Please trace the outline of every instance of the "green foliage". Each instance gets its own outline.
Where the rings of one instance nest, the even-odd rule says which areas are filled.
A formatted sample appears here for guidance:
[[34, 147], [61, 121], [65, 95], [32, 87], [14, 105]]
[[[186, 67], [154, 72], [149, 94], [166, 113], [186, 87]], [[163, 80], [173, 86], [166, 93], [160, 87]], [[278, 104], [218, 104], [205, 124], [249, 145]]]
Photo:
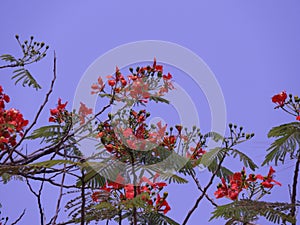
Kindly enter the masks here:
[[4, 54], [0, 56], [0, 59], [4, 60], [2, 61], [13, 62], [17, 62], [17, 59], [11, 55], [9, 54]]
[[165, 215], [157, 212], [155, 211], [147, 213], [138, 216], [140, 217], [139, 219], [141, 222], [141, 224], [146, 225], [178, 225], [180, 224]]
[[152, 100], [156, 102], [156, 103], [160, 102], [168, 104], [170, 103], [167, 99], [157, 96], [150, 96], [150, 100]]
[[300, 138], [300, 123], [298, 122], [291, 122], [293, 123], [284, 124], [273, 128], [269, 131], [268, 136], [270, 138], [275, 137], [273, 138], [277, 138], [271, 145], [267, 150], [269, 152], [266, 156], [264, 161], [263, 161], [262, 165], [264, 165], [268, 164], [273, 161], [274, 161], [276, 166], [280, 160], [283, 164], [286, 159], [287, 154], [292, 158], [296, 156], [296, 154], [299, 154]]
[[[114, 174], [114, 168], [110, 167], [107, 167], [107, 165], [103, 164], [100, 165], [99, 163], [95, 164], [96, 163], [92, 163], [92, 166], [90, 166], [90, 163], [85, 163], [82, 165], [82, 169], [84, 169], [85, 173], [84, 179], [83, 179], [85, 184], [91, 188], [95, 189], [98, 188], [102, 187], [105, 184], [106, 180], [103, 176], [101, 176], [99, 172], [105, 168], [107, 169], [106, 174], [109, 173], [110, 175]], [[82, 179], [81, 181], [79, 178], [76, 184], [77, 187], [81, 187], [82, 183]]]
[[41, 143], [45, 142], [46, 143], [52, 142], [56, 143], [61, 140], [60, 139], [60, 138], [62, 135], [62, 127], [59, 125], [47, 125], [49, 126], [44, 126], [37, 129], [33, 131], [33, 133], [29, 136], [25, 137], [28, 139], [32, 139], [31, 140], [35, 139], [42, 138]]
[[12, 79], [16, 79], [15, 84], [16, 84], [22, 81], [22, 85], [35, 88], [36, 90], [41, 89], [41, 87], [36, 80], [31, 74], [25, 67], [25, 66], [39, 61], [44, 58], [49, 47], [50, 46], [46, 46], [44, 42], [38, 42], [34, 41], [34, 37], [30, 36], [30, 40], [26, 40], [22, 43], [20, 42], [19, 37], [20, 36], [16, 35], [16, 38], [19, 45], [22, 51], [22, 56], [17, 58], [9, 54], [5, 54], [0, 56], [0, 59], [6, 62], [10, 63], [10, 64], [2, 66], [0, 66], [0, 68], [12, 68], [16, 67], [19, 68], [13, 71], [14, 75], [13, 74]]
[[219, 147], [215, 147], [204, 154], [201, 159], [201, 165], [202, 163], [205, 167], [209, 167], [214, 161], [222, 159], [222, 158], [227, 151], [225, 148]]
[[20, 67], [22, 68], [13, 71], [14, 75], [13, 74], [12, 79], [16, 79], [15, 84], [20, 83], [18, 82], [22, 81], [22, 85], [23, 87], [28, 86], [28, 87], [33, 86], [36, 90], [41, 89], [41, 87], [34, 78], [28, 70], [23, 67]]
[[238, 201], [235, 201], [226, 205], [218, 206], [212, 214], [214, 215], [209, 220], [220, 218], [229, 219], [229, 220], [226, 224], [230, 225], [231, 224], [235, 224], [235, 222], [241, 222], [245, 223], [250, 222], [257, 219], [257, 216], [265, 217], [268, 221], [279, 224], [284, 221], [290, 222], [291, 223], [295, 222], [295, 218], [288, 215], [289, 211], [294, 206], [288, 203], [274, 202], [275, 203], [268, 202], [248, 200], [242, 200]]
[[250, 169], [254, 171], [254, 170], [259, 167], [254, 163], [252, 159], [247, 156], [247, 155], [236, 149], [230, 149], [230, 152], [234, 159], [235, 158], [238, 156], [239, 156], [240, 161], [243, 162], [243, 163], [245, 167], [249, 167]]

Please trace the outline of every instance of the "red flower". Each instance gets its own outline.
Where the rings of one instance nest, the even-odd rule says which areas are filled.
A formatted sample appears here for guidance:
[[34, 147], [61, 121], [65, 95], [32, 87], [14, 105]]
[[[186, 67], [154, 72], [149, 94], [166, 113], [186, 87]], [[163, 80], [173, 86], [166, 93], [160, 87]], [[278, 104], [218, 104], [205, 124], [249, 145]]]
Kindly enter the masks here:
[[127, 184], [125, 187], [125, 197], [128, 199], [133, 199], [134, 197], [134, 185], [130, 184]]
[[296, 120], [300, 121], [300, 116], [299, 114], [296, 118]]
[[92, 201], [94, 202], [98, 202], [98, 199], [100, 195], [100, 193], [98, 190], [97, 192], [93, 192], [91, 196], [92, 197]]
[[228, 195], [228, 188], [226, 184], [226, 182], [224, 178], [221, 179], [222, 183], [220, 184], [219, 184], [217, 188], [218, 188], [217, 191], [216, 190], [214, 194], [216, 198], [220, 198], [224, 197]]
[[287, 95], [285, 91], [282, 91], [282, 92], [278, 94], [273, 96], [272, 98], [272, 102], [278, 104], [279, 108], [280, 107], [284, 106], [286, 98], [287, 98]]
[[57, 108], [60, 112], [61, 111], [65, 110], [65, 108], [68, 102], [67, 102], [63, 104], [62, 105], [61, 100], [59, 97], [58, 101], [58, 105]]
[[49, 118], [49, 122], [54, 122], [61, 123], [65, 120], [64, 119], [65, 114], [67, 111], [65, 108], [68, 102], [64, 103], [64, 104], [62, 103], [60, 98], [59, 97], [57, 107], [54, 109], [50, 109], [50, 114], [51, 116]]
[[126, 86], [127, 82], [125, 79], [121, 79], [122, 86]]
[[116, 83], [116, 81], [114, 80], [110, 80], [109, 79], [108, 84], [113, 87]]
[[84, 103], [80, 102], [80, 106], [78, 114], [79, 114], [80, 122], [81, 120], [80, 125], [83, 125], [85, 123], [85, 119], [87, 115], [92, 114], [92, 108], [88, 108]]
[[156, 209], [159, 211], [163, 211], [164, 215], [165, 214], [171, 209], [167, 201], [166, 200], [167, 195], [165, 192], [163, 198], [161, 198], [159, 194], [157, 194], [156, 205]]
[[90, 87], [92, 88], [91, 94], [98, 94], [98, 93], [103, 91], [105, 86], [105, 84], [103, 82], [102, 77], [99, 76], [98, 80], [98, 84], [94, 84]]
[[281, 186], [281, 183], [273, 179], [273, 175], [275, 172], [275, 171], [271, 166], [267, 176], [265, 177], [264, 177], [261, 175], [260, 174], [256, 175], [256, 178], [261, 180], [264, 181], [260, 184], [264, 187], [267, 188], [271, 188], [275, 185], [274, 184]]
[[169, 72], [168, 75], [163, 75], [163, 78], [164, 80], [168, 80], [172, 79], [172, 76]]

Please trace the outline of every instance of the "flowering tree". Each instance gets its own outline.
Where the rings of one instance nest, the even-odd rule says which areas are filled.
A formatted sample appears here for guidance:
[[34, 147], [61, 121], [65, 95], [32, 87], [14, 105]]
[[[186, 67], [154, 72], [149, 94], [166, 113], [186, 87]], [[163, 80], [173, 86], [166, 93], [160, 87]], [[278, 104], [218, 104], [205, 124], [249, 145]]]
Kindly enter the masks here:
[[[227, 220], [227, 224], [253, 224], [261, 216], [274, 223], [296, 224], [296, 210], [299, 205], [296, 198], [300, 156], [299, 150], [300, 136], [300, 127], [298, 121], [272, 128], [268, 136], [277, 138], [269, 148], [262, 166], [272, 162], [276, 165], [280, 162], [284, 163], [287, 156], [296, 161], [290, 202], [268, 202], [260, 200], [266, 195], [271, 193], [272, 189], [282, 184], [274, 179], [275, 169], [269, 167], [265, 176], [251, 172], [247, 176], [247, 170], [253, 171], [259, 167], [244, 153], [238, 147], [240, 143], [250, 140], [255, 135], [245, 133], [243, 128], [233, 124], [228, 125], [228, 133], [225, 137], [215, 132], [201, 133], [199, 128], [194, 127], [190, 130], [179, 124], [168, 126], [160, 121], [155, 124], [147, 124], [151, 111], [148, 105], [150, 101], [160, 104], [168, 104], [165, 94], [173, 90], [172, 75], [163, 71], [163, 66], [157, 64], [156, 60], [150, 65], [142, 65], [136, 69], [130, 68], [127, 76], [122, 74], [119, 68], [104, 81], [100, 76], [91, 87], [91, 94], [96, 95], [104, 104], [95, 112], [82, 101], [77, 111], [68, 110], [68, 102], [59, 98], [55, 108], [50, 109], [47, 126], [35, 127], [52, 93], [56, 77], [56, 58], [54, 53], [53, 78], [45, 98], [33, 120], [29, 121], [25, 119], [20, 111], [6, 106], [11, 101], [4, 87], [0, 86], [0, 173], [3, 183], [8, 183], [13, 176], [25, 181], [29, 189], [37, 199], [40, 216], [40, 224], [88, 224], [96, 221], [104, 221], [108, 224], [113, 220], [120, 224], [127, 220], [131, 224], [180, 224], [168, 216], [168, 212], [177, 206], [170, 206], [168, 202], [169, 196], [166, 190], [168, 185], [178, 185], [188, 182], [188, 177], [193, 180], [199, 191], [193, 207], [182, 216], [183, 220], [181, 224], [188, 224], [189, 219], [196, 210], [202, 200], [207, 200], [215, 207], [211, 219], [223, 218]], [[14, 68], [12, 77], [17, 83], [37, 89], [42, 88], [26, 67], [45, 58], [48, 47], [42, 42], [35, 42], [33, 37], [23, 43], [16, 37], [22, 51], [22, 57], [18, 58], [7, 54], [1, 56], [2, 61], [9, 63], [1, 66], [1, 69]], [[285, 91], [271, 98], [276, 106], [300, 120], [299, 104], [300, 98], [290, 95], [288, 100]], [[57, 187], [59, 193], [54, 214], [47, 221], [41, 198], [45, 184]], [[227, 158], [237, 158], [243, 164], [240, 172], [233, 172], [226, 165]], [[199, 182], [196, 167], [207, 168], [209, 176], [206, 185]], [[62, 208], [62, 200], [65, 195], [68, 201], [65, 206], [68, 216], [68, 221], [59, 222]], [[81, 150], [84, 144], [93, 139], [92, 154], [87, 154]], [[227, 197], [230, 203], [223, 205], [218, 205], [216, 199]], [[207, 149], [209, 139], [219, 144], [214, 149]], [[31, 185], [32, 181], [41, 182], [38, 192]], [[21, 220], [25, 212], [12, 223], [15, 224]], [[7, 224], [8, 218], [3, 217], [1, 224]], [[28, 150], [24, 151], [24, 143], [30, 146]], [[214, 190], [214, 197], [209, 194], [210, 189]], [[32, 144], [37, 140], [41, 143], [37, 146]]]

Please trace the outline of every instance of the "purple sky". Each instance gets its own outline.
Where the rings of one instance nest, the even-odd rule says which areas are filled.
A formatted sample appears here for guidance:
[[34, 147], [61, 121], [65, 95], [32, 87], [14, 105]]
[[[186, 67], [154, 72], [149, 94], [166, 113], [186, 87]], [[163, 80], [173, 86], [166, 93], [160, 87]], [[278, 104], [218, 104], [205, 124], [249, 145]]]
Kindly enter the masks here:
[[[53, 50], [56, 51], [58, 63], [58, 80], [55, 87], [55, 91], [50, 100], [49, 107], [54, 106], [59, 96], [72, 102], [77, 84], [89, 65], [100, 56], [117, 46], [131, 42], [145, 40], [160, 40], [176, 43], [189, 49], [203, 59], [215, 75], [222, 89], [227, 109], [227, 122], [233, 122], [243, 126], [247, 131], [256, 133], [255, 138], [240, 149], [252, 156], [258, 165], [262, 162], [264, 154], [270, 143], [266, 136], [270, 127], [295, 120], [283, 112], [273, 110], [274, 106], [271, 102], [271, 96], [283, 90], [299, 96], [300, 52], [300, 2], [295, 0], [285, 1], [266, 0], [262, 1], [208, 1], [198, 0], [186, 1], [154, 0], [146, 2], [134, 0], [130, 1], [53, 1], [49, 2], [31, 1], [2, 1], [0, 5], [1, 37], [0, 54], [8, 53], [17, 54], [19, 50], [14, 37], [18, 33], [22, 39], [28, 38], [32, 35], [50, 45], [49, 56], [42, 62], [32, 67], [32, 71], [45, 89], [40, 92], [14, 85], [10, 80], [11, 70], [0, 70], [1, 81], [0, 83], [13, 100], [10, 106], [21, 110], [28, 119], [32, 118], [51, 80]], [[26, 215], [20, 224], [38, 224], [38, 215], [35, 208], [35, 200], [27, 191], [24, 183], [13, 182], [0, 186], [0, 201], [3, 205], [3, 213], [15, 219], [26, 206]], [[168, 215], [181, 223], [187, 212], [193, 205], [198, 193], [193, 183], [186, 185], [170, 185], [169, 201], [172, 209]], [[276, 187], [270, 201], [283, 201], [288, 199], [287, 185], [291, 180], [293, 167], [290, 161], [283, 166], [277, 167], [277, 179], [283, 183], [283, 188]], [[207, 223], [211, 209], [204, 201], [188, 223], [194, 225]], [[204, 104], [207, 111], [207, 103], [199, 102], [198, 94], [204, 96], [193, 89], [189, 92], [199, 108]], [[43, 201], [50, 205], [57, 194], [50, 191]], [[42, 123], [47, 121], [48, 111], [44, 111]], [[236, 160], [232, 166], [239, 169], [241, 165]], [[268, 167], [261, 169], [267, 174]], [[209, 178], [198, 176], [203, 181]], [[210, 224], [221, 224], [217, 220]], [[259, 224], [269, 224], [263, 221]]]

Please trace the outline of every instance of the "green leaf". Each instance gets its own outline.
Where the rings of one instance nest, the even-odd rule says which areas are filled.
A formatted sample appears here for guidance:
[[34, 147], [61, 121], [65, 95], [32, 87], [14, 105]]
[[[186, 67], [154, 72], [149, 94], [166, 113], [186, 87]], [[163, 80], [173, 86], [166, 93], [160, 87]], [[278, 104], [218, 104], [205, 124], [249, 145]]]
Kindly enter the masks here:
[[230, 219], [228, 222], [232, 222], [228, 224], [232, 224], [234, 222], [239, 222], [246, 223], [255, 220], [260, 216], [264, 217], [271, 222], [280, 224], [278, 223], [285, 221], [292, 223], [295, 223], [295, 218], [288, 214], [293, 205], [288, 203], [277, 202], [271, 203], [273, 202], [266, 202], [249, 200], [243, 199], [245, 200], [235, 201], [231, 203], [217, 207], [214, 212], [212, 212], [213, 215], [210, 220], [219, 218]]
[[202, 156], [201, 161], [200, 163], [204, 165], [206, 167], [207, 167], [211, 164], [218, 158], [222, 158], [225, 153], [225, 149], [220, 147], [216, 147], [207, 152]]
[[52, 141], [57, 142], [59, 137], [62, 135], [61, 130], [61, 126], [59, 125], [51, 125], [47, 126], [44, 126], [37, 129], [33, 131], [33, 133], [29, 136], [25, 138], [27, 139], [31, 139], [31, 140], [35, 139], [42, 138], [42, 141], [40, 142], [44, 142], [45, 141], [47, 143]]
[[20, 67], [22, 68], [13, 71], [14, 74], [16, 74], [12, 76], [12, 79], [16, 79], [15, 84], [19, 83], [21, 80], [24, 87], [27, 86], [29, 87], [32, 86], [37, 90], [42, 88], [41, 87], [30, 73], [28, 70], [23, 67]]
[[160, 102], [168, 104], [170, 103], [168, 100], [158, 96], [150, 96], [150, 100], [152, 100], [156, 102], [156, 103]]
[[16, 58], [11, 55], [7, 54], [4, 54], [0, 56], [1, 59], [8, 62], [17, 62], [17, 60], [15, 59]]
[[68, 160], [47, 160], [45, 161], [29, 164], [27, 166], [35, 168], [52, 168], [54, 166], [64, 164], [73, 164], [73, 165], [77, 164], [72, 161]]
[[205, 137], [203, 138], [210, 138], [214, 140], [216, 142], [223, 140], [224, 138], [223, 136], [216, 132], [211, 131], [213, 132], [209, 132], [203, 136]]
[[245, 167], [249, 167], [250, 169], [254, 171], [254, 170], [259, 167], [254, 163], [252, 159], [247, 156], [247, 155], [236, 149], [229, 149], [232, 151], [230, 151], [234, 158], [237, 158], [235, 157], [239, 156], [241, 163], [242, 161]]
[[291, 122], [293, 123], [285, 124], [272, 128], [268, 134], [269, 139], [273, 137], [277, 138], [271, 145], [267, 150], [269, 152], [266, 156], [264, 162], [263, 160], [262, 166], [268, 164], [273, 161], [274, 161], [276, 166], [280, 160], [283, 164], [284, 163], [287, 153], [291, 158], [295, 156], [295, 151], [299, 152], [300, 140], [300, 123], [298, 122]]

